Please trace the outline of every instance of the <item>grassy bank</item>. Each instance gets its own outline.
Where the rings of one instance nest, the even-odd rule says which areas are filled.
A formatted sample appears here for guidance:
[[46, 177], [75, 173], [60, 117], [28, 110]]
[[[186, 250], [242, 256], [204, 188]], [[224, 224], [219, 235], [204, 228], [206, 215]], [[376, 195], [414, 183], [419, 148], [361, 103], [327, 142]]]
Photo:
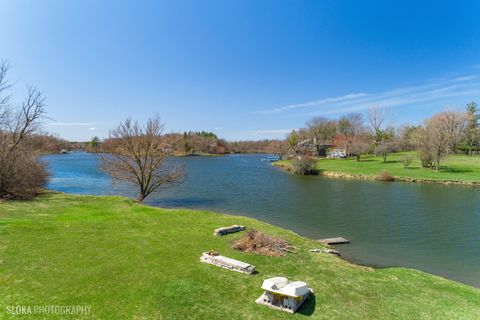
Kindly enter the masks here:
[[[396, 153], [387, 157], [387, 163], [384, 163], [383, 158], [370, 155], [362, 156], [360, 162], [353, 158], [347, 159], [322, 159], [317, 162], [317, 169], [322, 173], [329, 175], [333, 173], [339, 173], [358, 177], [373, 178], [383, 171], [387, 171], [395, 177], [401, 180], [425, 180], [473, 183], [480, 183], [480, 156], [452, 155], [445, 158], [441, 165], [439, 172], [422, 167], [417, 155], [411, 152], [409, 153]], [[408, 167], [404, 167], [402, 160], [405, 156], [413, 156], [414, 160]], [[276, 162], [275, 165], [279, 166], [290, 167], [290, 160]]]
[[[308, 249], [320, 246], [316, 242], [299, 236], [289, 231], [248, 218], [223, 215], [201, 211], [160, 209], [139, 205], [120, 197], [75, 196], [60, 194], [49, 194], [33, 202], [0, 202], [0, 319], [8, 318], [6, 305], [89, 305], [93, 309], [90, 318], [103, 319], [286, 319], [297, 318], [324, 319], [480, 319], [480, 290], [414, 270], [398, 268], [376, 270], [351, 264], [332, 255], [308, 253]], [[279, 275], [306, 281], [315, 292], [315, 298], [311, 300], [294, 316], [257, 305], [253, 302], [261, 293], [260, 286], [264, 278]], [[231, 240], [239, 238], [241, 234], [216, 237], [211, 234], [214, 228], [237, 223], [282, 237], [298, 247], [298, 252], [282, 257], [267, 257], [233, 251], [230, 246]], [[259, 273], [251, 276], [225, 270], [199, 262], [200, 253], [209, 249], [215, 249], [228, 256], [249, 262], [257, 266]]]

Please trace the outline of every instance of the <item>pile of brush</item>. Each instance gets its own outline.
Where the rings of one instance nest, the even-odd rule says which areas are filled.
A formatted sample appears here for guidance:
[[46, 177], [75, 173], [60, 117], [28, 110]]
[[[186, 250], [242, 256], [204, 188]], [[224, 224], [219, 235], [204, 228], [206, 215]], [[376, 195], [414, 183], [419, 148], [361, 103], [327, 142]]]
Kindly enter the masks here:
[[280, 256], [287, 252], [291, 252], [294, 247], [290, 246], [286, 241], [280, 238], [276, 237], [269, 236], [260, 231], [256, 230], [252, 230], [246, 234], [238, 240], [234, 241], [232, 246], [234, 249], [249, 253], [254, 253], [267, 256]]
[[393, 181], [395, 180], [393, 176], [388, 172], [386, 171], [381, 172], [383, 173], [378, 174], [375, 178], [375, 180], [380, 181]]

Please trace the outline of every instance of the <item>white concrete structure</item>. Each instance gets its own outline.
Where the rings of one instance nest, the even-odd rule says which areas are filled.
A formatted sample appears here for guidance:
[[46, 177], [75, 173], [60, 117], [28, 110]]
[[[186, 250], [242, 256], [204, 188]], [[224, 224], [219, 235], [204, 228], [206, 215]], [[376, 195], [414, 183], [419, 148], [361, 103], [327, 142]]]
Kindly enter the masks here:
[[293, 313], [297, 310], [310, 295], [312, 291], [305, 282], [299, 281], [289, 282], [287, 278], [283, 277], [276, 277], [264, 280], [261, 288], [266, 291], [256, 300], [256, 303], [265, 305], [272, 308], [288, 312]]

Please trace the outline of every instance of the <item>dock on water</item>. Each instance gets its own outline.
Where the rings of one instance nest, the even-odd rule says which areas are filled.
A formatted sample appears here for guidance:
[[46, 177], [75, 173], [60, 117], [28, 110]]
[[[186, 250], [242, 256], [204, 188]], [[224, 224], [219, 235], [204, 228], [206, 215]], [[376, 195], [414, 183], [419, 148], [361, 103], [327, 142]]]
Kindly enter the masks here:
[[320, 239], [318, 240], [319, 242], [330, 245], [337, 244], [345, 244], [350, 243], [350, 240], [346, 239], [342, 237], [334, 237], [336, 238], [332, 238]]

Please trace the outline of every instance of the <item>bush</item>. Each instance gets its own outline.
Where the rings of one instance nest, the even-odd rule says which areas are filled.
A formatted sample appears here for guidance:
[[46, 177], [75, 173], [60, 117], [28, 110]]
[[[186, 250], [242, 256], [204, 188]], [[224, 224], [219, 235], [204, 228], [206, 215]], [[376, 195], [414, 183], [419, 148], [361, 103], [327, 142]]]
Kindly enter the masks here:
[[316, 162], [317, 162], [314, 158], [308, 157], [301, 157], [303, 158], [295, 159], [292, 161], [293, 171], [294, 173], [304, 175], [313, 175], [318, 174], [318, 170], [316, 168]]
[[409, 155], [402, 157], [401, 162], [403, 163], [404, 167], [405, 168], [406, 168], [411, 165], [412, 161], [413, 163], [414, 157], [412, 156]]
[[[48, 178], [48, 173], [45, 167], [44, 163], [37, 161], [34, 156], [28, 153], [19, 153], [13, 158], [6, 157], [2, 159], [1, 163], [6, 166], [0, 169], [0, 198], [15, 199], [29, 199], [38, 194], [39, 188], [43, 187], [47, 182]], [[6, 168], [9, 168], [7, 172]]]
[[420, 153], [420, 158], [422, 166], [426, 168], [431, 168], [433, 165], [434, 160], [432, 156], [429, 152], [421, 150]]
[[395, 180], [393, 176], [386, 171], [383, 172], [376, 176], [375, 180], [380, 181], [393, 181]]
[[289, 246], [287, 242], [281, 238], [273, 237], [267, 235], [260, 231], [252, 230], [244, 236], [238, 240], [233, 242], [232, 247], [234, 249], [249, 253], [256, 253], [261, 255], [270, 256], [280, 256], [287, 251]]

